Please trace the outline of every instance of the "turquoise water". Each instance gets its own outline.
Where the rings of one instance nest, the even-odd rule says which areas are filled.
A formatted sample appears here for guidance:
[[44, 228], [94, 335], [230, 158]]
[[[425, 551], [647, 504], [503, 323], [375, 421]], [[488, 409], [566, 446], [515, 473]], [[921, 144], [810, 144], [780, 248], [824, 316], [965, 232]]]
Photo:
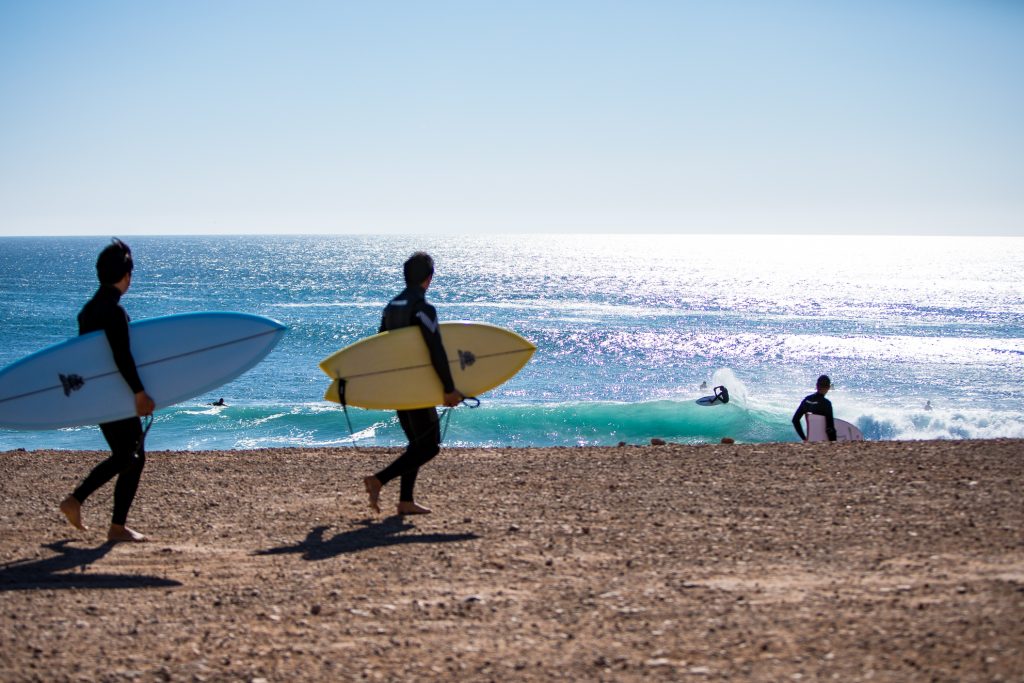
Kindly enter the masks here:
[[[512, 328], [539, 346], [534, 358], [514, 379], [487, 395], [479, 409], [457, 408], [449, 416], [447, 445], [504, 446], [640, 443], [655, 437], [686, 443], [718, 442], [725, 435], [742, 442], [794, 441], [790, 415], [821, 373], [831, 374], [836, 415], [860, 426], [869, 439], [1024, 437], [1024, 238], [733, 236], [519, 236], [505, 237], [423, 236], [123, 237], [133, 248], [137, 265], [133, 285], [123, 302], [134, 319], [203, 310], [234, 310], [267, 315], [290, 326], [285, 338], [262, 364], [216, 392], [159, 412], [148, 442], [150, 450], [334, 445], [389, 446], [405, 442], [392, 413], [351, 409], [353, 437], [338, 406], [320, 400], [328, 380], [316, 367], [320, 358], [376, 330], [382, 306], [401, 286], [401, 263], [412, 250], [427, 249], [438, 263], [429, 297], [444, 320], [480, 320]], [[74, 315], [95, 290], [94, 261], [106, 238], [0, 238], [0, 317], [4, 332], [0, 366], [77, 333]], [[0, 431], [0, 448], [105, 448], [98, 429], [92, 427], [48, 432]], [[702, 382], [728, 385], [734, 400], [725, 406], [696, 406]], [[207, 405], [223, 396], [225, 409]]]

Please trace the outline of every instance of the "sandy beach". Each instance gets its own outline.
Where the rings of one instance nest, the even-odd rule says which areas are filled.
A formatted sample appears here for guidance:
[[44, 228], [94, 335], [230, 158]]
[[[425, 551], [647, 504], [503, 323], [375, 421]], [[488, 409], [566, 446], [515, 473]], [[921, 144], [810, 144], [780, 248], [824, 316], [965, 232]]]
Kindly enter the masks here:
[[964, 441], [446, 450], [420, 473], [419, 499], [434, 515], [393, 517], [397, 486], [384, 489], [382, 516], [369, 513], [360, 479], [394, 457], [394, 449], [353, 449], [151, 453], [129, 523], [153, 538], [147, 544], [104, 544], [113, 488], [103, 487], [83, 508], [90, 532], [73, 531], [58, 513], [57, 504], [104, 453], [40, 451], [0, 453], [0, 679], [7, 681], [586, 680], [803, 681], [1023, 681], [1024, 664], [1024, 442]]

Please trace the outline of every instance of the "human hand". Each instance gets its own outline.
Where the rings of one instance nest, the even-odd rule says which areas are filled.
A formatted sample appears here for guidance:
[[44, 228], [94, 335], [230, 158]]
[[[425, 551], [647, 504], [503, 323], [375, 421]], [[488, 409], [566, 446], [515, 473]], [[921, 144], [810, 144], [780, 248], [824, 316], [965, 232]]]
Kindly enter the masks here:
[[136, 412], [138, 416], [147, 416], [152, 414], [155, 409], [155, 403], [153, 400], [144, 390], [135, 394], [135, 400]]
[[465, 398], [463, 394], [457, 390], [444, 394], [444, 405], [447, 407], [455, 407]]

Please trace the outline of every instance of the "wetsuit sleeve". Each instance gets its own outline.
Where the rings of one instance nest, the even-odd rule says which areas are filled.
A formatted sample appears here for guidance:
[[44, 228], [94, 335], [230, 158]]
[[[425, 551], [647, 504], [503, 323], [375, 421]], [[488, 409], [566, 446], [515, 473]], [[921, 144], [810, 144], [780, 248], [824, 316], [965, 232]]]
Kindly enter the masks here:
[[452, 393], [455, 389], [446, 351], [442, 342], [436, 311], [432, 306], [426, 304], [416, 311], [414, 319], [422, 334], [428, 348], [432, 364], [441, 382], [445, 393]]
[[801, 423], [803, 415], [807, 412], [806, 404], [806, 400], [802, 400], [792, 419], [792, 423], [802, 442], [807, 440]]
[[837, 441], [837, 434], [835, 426], [832, 405], [830, 401], [824, 399], [824, 416], [826, 420], [826, 431], [829, 441]]
[[121, 310], [115, 310], [110, 313], [104, 323], [103, 329], [111, 348], [116, 366], [134, 393], [138, 393], [144, 390], [130, 347], [129, 331], [127, 318]]

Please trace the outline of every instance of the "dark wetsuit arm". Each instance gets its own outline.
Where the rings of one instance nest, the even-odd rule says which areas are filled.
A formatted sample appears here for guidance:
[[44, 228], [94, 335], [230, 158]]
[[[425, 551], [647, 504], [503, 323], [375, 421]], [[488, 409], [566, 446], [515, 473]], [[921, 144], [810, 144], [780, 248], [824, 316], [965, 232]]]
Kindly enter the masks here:
[[830, 401], [826, 400], [824, 402], [824, 415], [826, 422], [826, 431], [829, 441], [837, 441], [837, 434], [835, 426], [832, 406]]
[[445, 394], [455, 391], [454, 382], [451, 373], [446, 351], [443, 345], [436, 313], [432, 306], [427, 305], [417, 311], [414, 317], [416, 323], [420, 329], [428, 349], [432, 364], [442, 384]]
[[138, 393], [144, 391], [130, 347], [128, 320], [118, 311], [109, 316], [103, 329], [111, 348], [116, 366], [134, 393]]
[[801, 401], [799, 406], [792, 419], [792, 423], [802, 442], [807, 440], [801, 423], [803, 415], [807, 412], [806, 401]]

